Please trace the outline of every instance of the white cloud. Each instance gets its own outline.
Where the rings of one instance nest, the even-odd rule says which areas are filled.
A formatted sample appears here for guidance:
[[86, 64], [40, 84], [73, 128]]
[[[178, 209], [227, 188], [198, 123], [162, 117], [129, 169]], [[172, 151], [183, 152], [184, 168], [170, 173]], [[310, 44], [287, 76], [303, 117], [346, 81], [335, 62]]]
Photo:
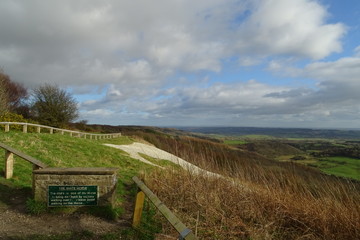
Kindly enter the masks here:
[[360, 45], [358, 46], [354, 49], [355, 55], [355, 56], [360, 57]]
[[319, 59], [326, 57], [333, 52], [338, 52], [342, 50], [340, 40], [345, 32], [345, 26], [339, 23], [333, 24], [326, 24], [325, 22], [327, 13], [325, 8], [315, 1], [305, 0], [263, 0], [261, 1], [255, 1], [253, 11], [248, 20], [240, 25], [238, 35], [239, 39], [237, 43], [238, 48], [242, 51], [258, 52], [260, 54], [275, 54], [294, 55]]
[[[291, 68], [286, 63], [300, 59], [321, 59], [341, 50], [341, 38], [346, 32], [346, 28], [342, 23], [327, 23], [327, 9], [316, 0], [226, 0], [158, 0], [154, 1], [140, 0], [105, 1], [73, 0], [52, 1], [24, 0], [22, 1], [0, 1], [0, 65], [14, 79], [31, 87], [44, 82], [56, 83], [64, 87], [71, 87], [76, 94], [90, 88], [101, 93], [80, 105], [84, 115], [93, 119], [98, 115], [109, 119], [117, 117], [125, 119], [144, 118], [177, 119], [179, 113], [204, 119], [209, 115], [214, 119], [220, 119], [220, 115], [228, 119], [245, 114], [263, 115], [280, 114], [299, 114], [317, 109], [330, 113], [334, 112], [323, 98], [335, 93], [335, 88], [353, 94], [350, 90], [358, 88], [359, 57], [345, 58], [332, 62], [316, 62], [307, 65], [305, 69]], [[318, 90], [273, 85], [261, 83], [261, 79], [246, 82], [238, 81], [234, 83], [216, 83], [198, 73], [215, 72], [220, 75], [224, 70], [224, 62], [231, 61], [250, 68], [267, 62], [270, 58], [269, 69], [277, 72], [318, 79]], [[347, 101], [336, 96], [340, 102]], [[330, 84], [331, 80], [339, 84]], [[354, 51], [359, 53], [359, 47]]]
[[96, 110], [91, 110], [86, 112], [87, 115], [104, 116], [109, 116], [113, 114], [113, 112], [105, 109], [94, 109]]
[[248, 56], [243, 56], [245, 57], [240, 57], [239, 62], [240, 66], [244, 66], [247, 67], [251, 66], [255, 66], [261, 63], [263, 61], [259, 58]]
[[341, 58], [335, 61], [329, 62], [318, 62], [312, 63], [306, 66], [303, 71], [303, 74], [308, 76], [322, 81], [323, 82], [327, 82], [331, 81], [340, 83], [345, 84], [357, 84], [360, 88], [360, 83], [359, 79], [360, 73], [360, 57], [347, 57], [345, 58]]
[[[277, 72], [281, 70], [281, 73], [285, 75], [299, 78], [312, 79], [317, 84], [312, 88], [304, 88], [303, 90], [294, 88], [291, 91], [277, 92], [268, 95], [272, 97], [286, 98], [286, 104], [280, 107], [284, 110], [291, 106], [293, 111], [299, 113], [307, 113], [310, 115], [319, 117], [321, 115], [328, 116], [328, 120], [337, 121], [334, 119], [357, 119], [360, 112], [359, 104], [360, 100], [359, 90], [360, 86], [359, 78], [360, 72], [360, 58], [356, 57], [345, 57], [334, 61], [322, 61], [311, 63], [302, 68], [298, 68], [286, 65], [284, 62], [275, 62], [270, 65], [269, 69]], [[273, 112], [281, 113], [281, 109], [272, 109]]]
[[[179, 1], [169, 1], [159, 0], [154, 2], [142, 1], [133, 2], [129, 0], [121, 1], [43, 1], [32, 1], [1, 1], [0, 6], [0, 27], [2, 34], [0, 42], [0, 58], [3, 62], [6, 71], [20, 81], [30, 85], [45, 81], [69, 85], [97, 84], [112, 83], [119, 81], [118, 75], [126, 76], [128, 82], [158, 79], [178, 70], [189, 72], [204, 70], [219, 72], [222, 68], [222, 59], [229, 57], [240, 57], [242, 63], [248, 66], [256, 63], [254, 56], [247, 57], [248, 53], [264, 56], [271, 54], [293, 54], [317, 59], [342, 50], [339, 40], [346, 30], [342, 24], [326, 24], [326, 9], [315, 1], [305, 0], [260, 0], [252, 2], [235, 0], [224, 2], [219, 0]], [[152, 70], [163, 73], [159, 76], [154, 76]], [[135, 73], [134, 68], [139, 68], [139, 72]], [[245, 17], [249, 11], [251, 16]], [[236, 19], [244, 17], [242, 21]]]

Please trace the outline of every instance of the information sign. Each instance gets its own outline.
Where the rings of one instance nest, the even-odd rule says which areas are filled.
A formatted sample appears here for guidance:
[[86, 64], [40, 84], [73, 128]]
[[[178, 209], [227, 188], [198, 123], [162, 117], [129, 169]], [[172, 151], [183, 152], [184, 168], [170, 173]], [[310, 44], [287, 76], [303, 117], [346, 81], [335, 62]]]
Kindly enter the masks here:
[[98, 186], [48, 186], [48, 207], [65, 206], [92, 206], [97, 205], [98, 195]]

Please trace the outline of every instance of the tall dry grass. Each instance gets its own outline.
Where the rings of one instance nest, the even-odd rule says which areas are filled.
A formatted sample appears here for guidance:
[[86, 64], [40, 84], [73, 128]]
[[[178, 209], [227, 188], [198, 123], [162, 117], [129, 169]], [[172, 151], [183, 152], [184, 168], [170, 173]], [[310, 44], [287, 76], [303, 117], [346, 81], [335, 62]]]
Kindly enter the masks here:
[[165, 172], [161, 171], [148, 177], [146, 182], [167, 205], [192, 229], [197, 232], [200, 239], [359, 239], [359, 209], [354, 202], [350, 205], [345, 203], [326, 198], [314, 198], [295, 195], [256, 185], [245, 184], [251, 191], [246, 190], [233, 184], [225, 179], [217, 179], [194, 175], [188, 172]]
[[197, 232], [200, 239], [360, 239], [360, 183], [325, 175], [315, 170], [294, 164], [273, 162], [258, 155], [231, 149], [223, 145], [193, 138], [177, 138], [160, 135], [147, 134], [145, 139], [165, 150], [173, 153], [199, 166], [226, 176], [226, 178], [214, 178], [196, 175], [187, 171], [159, 171], [147, 176], [146, 181], [150, 187], [192, 230]]

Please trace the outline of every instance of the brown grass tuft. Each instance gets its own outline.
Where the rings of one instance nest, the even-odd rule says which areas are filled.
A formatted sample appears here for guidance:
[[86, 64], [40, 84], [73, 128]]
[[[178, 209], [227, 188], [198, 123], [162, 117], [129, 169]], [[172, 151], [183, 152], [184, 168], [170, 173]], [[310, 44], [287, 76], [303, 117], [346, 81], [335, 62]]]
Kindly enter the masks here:
[[196, 176], [188, 172], [179, 170], [170, 172], [159, 171], [147, 177], [147, 183], [165, 203], [170, 208], [192, 229], [197, 229], [199, 239], [250, 239], [298, 239], [358, 239], [360, 235], [359, 212], [359, 207], [357, 203], [341, 202], [325, 197], [318, 197], [304, 196], [249, 183], [240, 186], [226, 179], [218, 179], [201, 176]]
[[[171, 138], [158, 135], [148, 135], [146, 140], [163, 149], [179, 156], [195, 164], [211, 171], [221, 173], [226, 178], [217, 178], [195, 175], [189, 172], [176, 170], [164, 172], [160, 170], [146, 177], [146, 182], [166, 205], [178, 215], [188, 227], [197, 232], [200, 239], [360, 239], [360, 182], [351, 181], [322, 174], [315, 170], [294, 164], [274, 162], [252, 153], [234, 150], [223, 145], [193, 138]], [[165, 234], [172, 232], [166, 230], [169, 226], [165, 225]]]

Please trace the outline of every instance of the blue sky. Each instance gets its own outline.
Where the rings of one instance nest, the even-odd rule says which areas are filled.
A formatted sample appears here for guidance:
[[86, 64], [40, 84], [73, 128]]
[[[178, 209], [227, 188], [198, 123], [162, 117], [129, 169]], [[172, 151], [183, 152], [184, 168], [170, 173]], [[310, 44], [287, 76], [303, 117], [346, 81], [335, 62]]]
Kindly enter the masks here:
[[45, 83], [56, 84], [72, 93], [79, 103], [80, 119], [85, 119], [92, 123], [119, 125], [196, 126], [318, 127], [325, 128], [360, 128], [360, 0], [196, 0], [153, 0], [109, 0], [105, 1], [85, 0], [67, 0], [55, 1], [25, 0], [21, 1], [3, 0], [0, 4], [0, 67], [14, 80], [31, 89]]

